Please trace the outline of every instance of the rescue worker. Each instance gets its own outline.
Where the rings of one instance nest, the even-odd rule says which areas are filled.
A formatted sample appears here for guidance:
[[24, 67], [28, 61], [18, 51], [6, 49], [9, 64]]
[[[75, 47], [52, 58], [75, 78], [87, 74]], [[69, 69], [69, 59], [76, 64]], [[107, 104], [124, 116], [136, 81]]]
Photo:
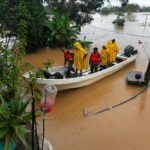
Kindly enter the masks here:
[[69, 78], [70, 77], [70, 73], [73, 66], [73, 61], [74, 63], [73, 58], [73, 52], [72, 54], [69, 50], [63, 49], [62, 50], [64, 53], [64, 66], [66, 66], [66, 77]]
[[86, 50], [83, 48], [82, 47], [80, 43], [79, 42], [75, 42], [74, 45], [76, 52], [75, 50], [74, 59], [74, 65], [76, 69], [76, 73], [77, 75], [79, 70], [80, 72], [80, 74], [78, 75], [82, 76], [82, 70], [84, 69], [88, 69], [88, 59]]
[[98, 66], [100, 62], [100, 55], [98, 51], [98, 49], [96, 46], [93, 50], [93, 52], [91, 54], [89, 61], [90, 66], [91, 70], [91, 73], [99, 71], [98, 70]]
[[115, 39], [112, 39], [112, 46], [114, 50], [115, 54], [115, 62], [116, 60], [117, 54], [119, 53], [119, 49], [118, 44], [117, 44]]
[[106, 45], [107, 50], [108, 49], [110, 57], [109, 58], [109, 63], [111, 64], [116, 61], [116, 56], [115, 51], [112, 44], [112, 41], [108, 41]]
[[100, 64], [101, 67], [103, 68], [107, 68], [109, 61], [109, 56], [110, 58], [109, 51], [106, 47], [107, 46], [102, 46], [102, 48], [100, 52], [101, 59]]

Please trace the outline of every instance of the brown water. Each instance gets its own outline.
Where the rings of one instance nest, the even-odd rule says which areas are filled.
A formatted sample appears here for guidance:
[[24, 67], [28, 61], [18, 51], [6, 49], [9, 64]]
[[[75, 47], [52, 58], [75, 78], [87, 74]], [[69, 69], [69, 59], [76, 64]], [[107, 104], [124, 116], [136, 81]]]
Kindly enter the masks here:
[[[127, 85], [125, 81], [128, 71], [134, 70], [145, 71], [147, 66], [148, 62], [143, 50], [142, 45], [138, 45], [138, 40], [141, 39], [148, 52], [150, 47], [149, 43], [150, 39], [138, 38], [114, 34], [91, 28], [90, 26], [86, 26], [82, 31], [88, 35], [88, 39], [93, 39], [95, 46], [96, 44], [100, 47], [104, 42], [104, 41], [112, 38], [116, 38], [122, 50], [126, 45], [131, 44], [135, 46], [141, 52], [136, 62], [131, 64], [122, 70], [100, 81], [89, 86], [77, 89], [59, 92], [56, 99], [56, 103], [54, 109], [52, 113], [47, 115], [46, 120], [46, 136], [52, 144], [55, 150], [150, 150], [150, 129], [149, 131], [150, 123], [150, 103], [149, 99], [150, 95], [150, 91], [148, 90], [134, 100], [127, 103], [109, 111], [96, 115], [93, 114], [104, 108], [111, 106], [127, 99], [139, 92], [143, 87], [135, 87]], [[55, 60], [55, 66], [63, 64], [63, 54], [58, 50], [47, 50], [42, 50], [34, 54], [31, 54], [26, 57], [26, 60], [32, 62], [36, 67], [40, 67], [43, 62], [48, 58]], [[138, 14], [137, 18], [141, 18], [136, 22], [127, 22], [125, 27], [120, 31], [135, 34], [141, 34], [144, 27], [140, 25], [143, 15]], [[114, 26], [108, 22], [111, 22], [112, 15], [107, 17], [102, 17], [102, 25], [108, 28], [114, 28]], [[42, 122], [41, 118], [37, 118], [39, 123], [42, 132]], [[84, 116], [85, 107], [89, 111], [88, 115]], [[145, 35], [150, 35], [148, 26]], [[99, 21], [95, 21], [92, 23], [97, 23]], [[88, 31], [92, 33], [86, 32]]]

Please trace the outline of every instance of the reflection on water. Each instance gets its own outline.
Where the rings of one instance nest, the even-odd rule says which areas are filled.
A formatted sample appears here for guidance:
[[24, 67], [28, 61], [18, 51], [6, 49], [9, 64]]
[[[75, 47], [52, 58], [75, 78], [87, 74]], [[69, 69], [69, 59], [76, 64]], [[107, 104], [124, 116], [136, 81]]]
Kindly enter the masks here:
[[140, 113], [145, 110], [147, 100], [146, 96], [147, 98], [147, 92], [149, 91], [147, 91], [142, 94], [140, 99], [141, 99], [139, 102], [139, 113]]
[[[95, 43], [93, 45], [100, 47], [107, 41], [113, 38], [115, 38], [119, 43], [122, 50], [127, 44], [132, 44], [137, 45], [137, 41], [140, 40], [141, 40], [144, 42], [148, 42], [149, 40], [149, 39], [138, 37], [129, 36], [121, 34], [118, 34], [111, 32], [110, 31], [115, 31], [117, 32], [130, 34], [150, 36], [150, 27], [148, 26], [147, 26], [144, 31], [144, 27], [140, 26], [145, 22], [145, 18], [142, 13], [137, 13], [136, 16], [136, 21], [128, 21], [126, 22], [124, 27], [117, 27], [117, 26], [112, 24], [112, 22], [115, 18], [116, 16], [114, 15], [102, 16], [98, 14], [95, 15], [95, 19], [92, 23], [91, 25], [88, 25], [83, 28], [80, 38], [83, 39], [84, 36], [86, 36], [88, 41], [89, 39]], [[150, 22], [150, 18], [148, 15], [148, 22]], [[108, 31], [105, 30], [110, 30]], [[90, 34], [89, 32], [90, 30]], [[99, 28], [96, 28], [97, 27]], [[96, 34], [93, 34], [94, 33]]]
[[114, 25], [114, 31], [121, 32], [123, 32], [124, 28], [124, 26], [118, 26]]
[[[58, 93], [53, 112], [46, 117], [46, 135], [56, 150], [150, 150], [150, 132], [149, 128], [150, 124], [150, 108], [149, 110], [150, 103], [149, 99], [150, 95], [150, 91], [148, 90], [136, 99], [117, 108], [100, 115], [90, 115], [86, 117], [84, 115], [85, 108], [90, 112], [96, 112], [104, 108], [111, 106], [131, 97], [141, 91], [142, 87], [130, 86], [126, 84], [126, 79], [128, 71], [137, 70], [145, 72], [148, 62], [147, 57], [146, 59], [142, 45], [137, 44], [139, 40], [141, 40], [149, 54], [150, 44], [150, 39], [130, 36], [113, 33], [95, 28], [90, 25], [88, 25], [83, 28], [80, 38], [82, 38], [86, 35], [88, 40], [94, 41], [93, 47], [97, 45], [100, 48], [108, 39], [116, 38], [116, 39], [120, 46], [121, 50], [127, 45], [131, 44], [137, 49], [138, 49], [140, 53], [135, 63], [131, 64], [122, 70], [96, 83], [86, 87], [62, 92]], [[150, 28], [146, 28], [144, 33], [141, 24], [144, 20], [143, 15], [137, 14], [137, 22], [126, 22], [125, 28], [116, 28], [111, 22], [115, 17], [114, 15], [104, 16], [96, 15], [92, 25], [120, 32], [150, 36]], [[45, 50], [41, 50], [37, 53], [28, 55], [24, 60], [32, 62], [38, 68], [48, 58], [55, 60], [55, 66], [63, 64], [63, 56], [62, 52], [58, 50], [47, 49]], [[39, 124], [42, 125], [42, 121], [39, 117], [38, 120]]]

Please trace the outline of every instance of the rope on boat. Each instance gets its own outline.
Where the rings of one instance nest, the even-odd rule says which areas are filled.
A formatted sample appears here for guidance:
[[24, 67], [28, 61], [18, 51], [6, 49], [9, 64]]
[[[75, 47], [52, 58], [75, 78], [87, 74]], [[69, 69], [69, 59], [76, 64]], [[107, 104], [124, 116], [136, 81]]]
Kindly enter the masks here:
[[89, 26], [95, 28], [109, 32], [120, 34], [130, 36], [139, 37], [146, 38], [150, 38], [150, 36], [139, 35], [127, 33], [114, 31], [112, 30], [106, 29], [104, 28], [91, 25]]
[[145, 88], [138, 93], [132, 97], [124, 101], [110, 107], [108, 107], [97, 112], [94, 114], [96, 115], [100, 114], [109, 110], [115, 108], [124, 104], [134, 99], [146, 91], [150, 86], [146, 86]]

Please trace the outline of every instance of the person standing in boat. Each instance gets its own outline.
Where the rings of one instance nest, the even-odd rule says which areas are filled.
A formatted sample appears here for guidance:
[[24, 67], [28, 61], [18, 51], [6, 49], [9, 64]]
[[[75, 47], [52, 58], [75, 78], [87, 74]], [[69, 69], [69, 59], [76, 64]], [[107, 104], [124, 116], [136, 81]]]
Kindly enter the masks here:
[[118, 44], [117, 44], [115, 39], [112, 39], [112, 44], [113, 50], [115, 54], [115, 56], [114, 60], [116, 61], [117, 54], [119, 53], [119, 49]]
[[88, 59], [86, 50], [83, 48], [82, 47], [80, 43], [79, 42], [75, 42], [74, 45], [75, 49], [74, 60], [74, 65], [76, 69], [76, 73], [77, 75], [79, 70], [80, 72], [80, 76], [82, 76], [82, 71], [83, 69], [87, 69], [88, 67]]
[[98, 48], [96, 47], [94, 47], [93, 52], [91, 54], [89, 61], [90, 66], [91, 70], [91, 73], [96, 72], [98, 71], [98, 67], [100, 62], [100, 53], [98, 52]]
[[107, 50], [108, 49], [110, 57], [109, 58], [109, 63], [111, 64], [116, 61], [116, 56], [114, 48], [113, 49], [112, 41], [111, 40], [107, 42], [106, 45]]
[[63, 48], [62, 51], [63, 49], [64, 55], [64, 66], [66, 66], [66, 77], [69, 78], [71, 74], [72, 73], [70, 73], [73, 66], [74, 60], [73, 56], [74, 54], [70, 52], [70, 51]]
[[102, 48], [100, 52], [101, 59], [100, 64], [101, 67], [103, 68], [107, 68], [109, 62], [110, 56], [109, 51], [106, 46], [102, 46]]

